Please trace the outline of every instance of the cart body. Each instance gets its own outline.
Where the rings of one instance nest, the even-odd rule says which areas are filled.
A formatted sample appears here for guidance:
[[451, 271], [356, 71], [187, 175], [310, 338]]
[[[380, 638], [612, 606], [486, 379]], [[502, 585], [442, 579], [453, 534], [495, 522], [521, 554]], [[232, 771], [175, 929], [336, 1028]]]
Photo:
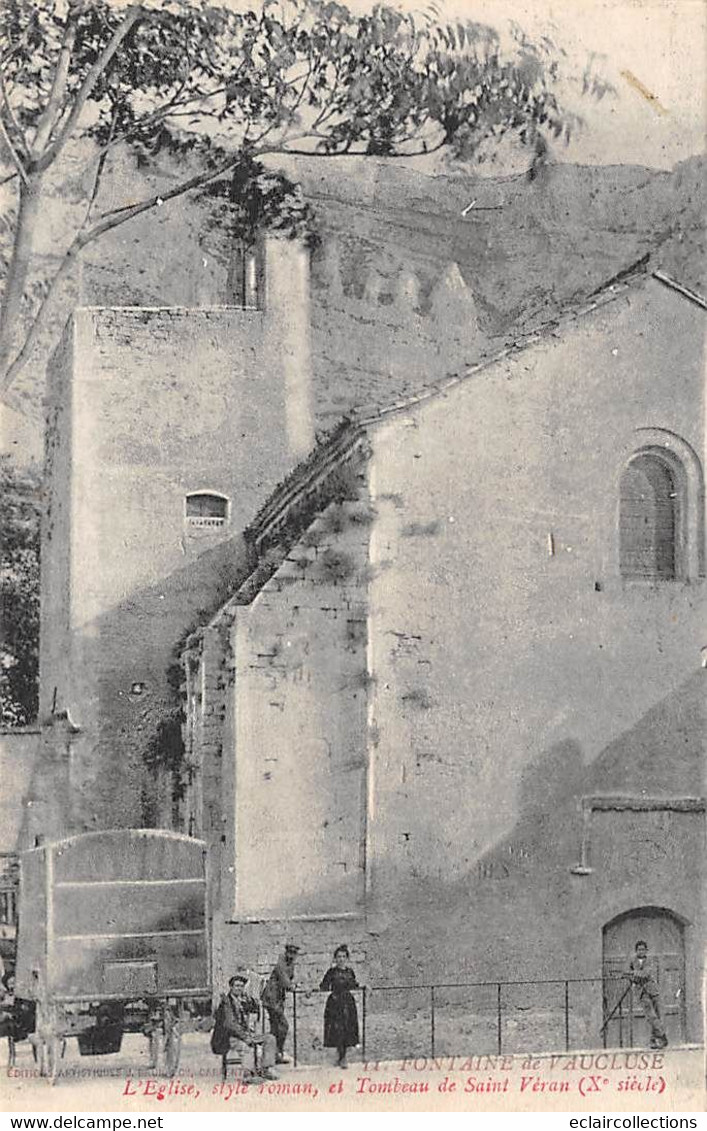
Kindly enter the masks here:
[[16, 982], [17, 996], [38, 1003], [38, 1037], [46, 1044], [76, 1034], [82, 1053], [117, 1051], [123, 1031], [140, 1029], [153, 1040], [159, 1035], [174, 1042], [185, 1018], [198, 1015], [197, 1002], [210, 1002], [211, 992], [209, 925], [207, 903], [206, 847], [202, 841], [162, 830], [119, 829], [79, 835], [22, 853], [21, 860]]

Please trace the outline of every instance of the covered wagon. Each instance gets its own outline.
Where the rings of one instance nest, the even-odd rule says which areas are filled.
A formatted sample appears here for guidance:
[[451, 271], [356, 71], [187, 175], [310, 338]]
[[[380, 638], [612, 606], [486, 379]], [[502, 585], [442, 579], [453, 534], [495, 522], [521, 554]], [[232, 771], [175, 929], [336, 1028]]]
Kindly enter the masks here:
[[67, 1037], [77, 1037], [81, 1055], [118, 1052], [125, 1032], [141, 1032], [149, 1039], [154, 1067], [171, 1075], [178, 1067], [181, 1032], [207, 1022], [211, 1004], [210, 952], [206, 873], [206, 847], [202, 841], [162, 830], [119, 829], [78, 835], [21, 853], [16, 994], [37, 1003], [37, 1041], [41, 1072], [54, 1077]]

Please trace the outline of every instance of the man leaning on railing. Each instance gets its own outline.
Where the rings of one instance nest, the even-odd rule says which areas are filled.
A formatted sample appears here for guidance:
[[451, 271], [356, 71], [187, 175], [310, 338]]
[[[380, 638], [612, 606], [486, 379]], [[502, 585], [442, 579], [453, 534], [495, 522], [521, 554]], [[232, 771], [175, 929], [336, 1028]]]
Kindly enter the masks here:
[[669, 1043], [661, 1017], [659, 989], [653, 960], [648, 957], [648, 947], [645, 941], [639, 940], [635, 945], [635, 955], [630, 965], [629, 970], [631, 979], [638, 991], [638, 999], [651, 1030], [650, 1048], [664, 1048]]

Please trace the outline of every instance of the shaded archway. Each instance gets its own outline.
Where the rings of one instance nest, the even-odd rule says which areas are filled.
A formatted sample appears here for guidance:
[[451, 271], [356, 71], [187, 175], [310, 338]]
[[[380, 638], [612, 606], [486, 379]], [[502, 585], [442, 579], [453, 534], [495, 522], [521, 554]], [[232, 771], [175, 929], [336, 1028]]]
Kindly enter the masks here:
[[638, 453], [624, 470], [620, 484], [619, 544], [621, 575], [628, 578], [662, 580], [670, 580], [680, 577], [682, 572], [681, 531], [684, 508], [677, 462], [649, 449]]

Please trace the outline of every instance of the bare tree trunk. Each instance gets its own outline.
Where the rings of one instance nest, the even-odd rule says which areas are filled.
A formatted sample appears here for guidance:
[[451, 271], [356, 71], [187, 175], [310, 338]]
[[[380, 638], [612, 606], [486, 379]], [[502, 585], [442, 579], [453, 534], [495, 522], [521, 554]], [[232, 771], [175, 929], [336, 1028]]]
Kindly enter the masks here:
[[37, 219], [41, 203], [42, 189], [42, 176], [35, 173], [19, 183], [19, 202], [16, 233], [12, 255], [6, 279], [0, 312], [0, 375], [5, 373], [16, 341], [20, 338], [21, 328], [22, 303], [33, 258]]
[[0, 397], [4, 394], [27, 362], [47, 325], [56, 305], [60, 284], [68, 277], [84, 244], [79, 235], [72, 243], [50, 283], [46, 294], [33, 318], [30, 328], [21, 347], [11, 361], [7, 358], [3, 370], [0, 370]]

